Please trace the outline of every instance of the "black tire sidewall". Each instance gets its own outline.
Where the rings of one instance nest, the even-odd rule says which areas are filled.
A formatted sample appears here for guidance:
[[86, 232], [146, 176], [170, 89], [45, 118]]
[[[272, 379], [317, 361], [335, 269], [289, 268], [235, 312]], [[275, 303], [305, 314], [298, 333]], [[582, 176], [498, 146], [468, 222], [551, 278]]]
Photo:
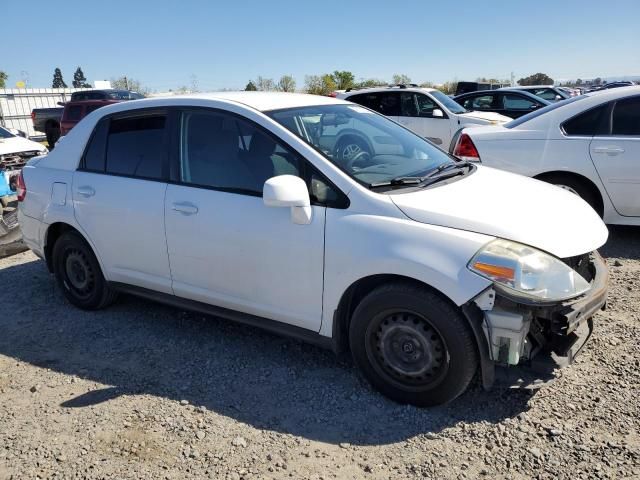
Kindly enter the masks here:
[[[70, 232], [63, 234], [56, 242], [54, 246], [52, 255], [54, 274], [60, 287], [68, 301], [79, 308], [87, 310], [94, 310], [100, 308], [107, 293], [107, 286], [99, 264], [91, 248], [84, 239], [77, 234]], [[64, 264], [66, 253], [71, 249], [76, 249], [81, 251], [91, 266], [94, 273], [94, 287], [88, 298], [82, 298], [76, 295], [66, 282], [68, 282]]]
[[[374, 388], [397, 402], [423, 406], [437, 405], [453, 400], [465, 390], [474, 374], [478, 363], [475, 343], [469, 341], [474, 337], [465, 318], [452, 306], [437, 295], [427, 290], [420, 290], [420, 296], [411, 288], [403, 292], [401, 288], [371, 293], [357, 307], [352, 318], [349, 335], [351, 351], [355, 362]], [[417, 313], [427, 319], [440, 335], [445, 344], [448, 355], [448, 369], [441, 379], [427, 388], [419, 389], [414, 387], [403, 389], [380, 373], [380, 369], [373, 365], [366, 349], [367, 333], [371, 320], [382, 311], [401, 310]]]

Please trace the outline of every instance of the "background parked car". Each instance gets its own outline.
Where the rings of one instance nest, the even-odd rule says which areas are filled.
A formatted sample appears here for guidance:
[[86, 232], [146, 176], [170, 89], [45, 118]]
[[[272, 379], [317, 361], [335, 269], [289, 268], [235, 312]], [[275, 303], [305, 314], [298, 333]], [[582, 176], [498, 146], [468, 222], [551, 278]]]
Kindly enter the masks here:
[[581, 196], [610, 224], [640, 225], [640, 85], [590, 93], [554, 104], [500, 126], [464, 129], [455, 142], [453, 154], [468, 160], [480, 161], [484, 164], [526, 175], [561, 186]]
[[465, 93], [473, 92], [481, 90], [495, 90], [499, 88], [506, 87], [510, 86], [510, 84], [504, 83], [473, 82], [464, 81], [457, 82], [455, 96], [461, 95]]
[[[59, 103], [60, 107], [46, 108], [39, 108], [33, 109], [31, 115], [33, 124], [35, 130], [45, 133], [50, 150], [54, 148], [55, 144], [61, 135], [61, 122], [63, 115], [65, 103]], [[132, 100], [144, 98], [144, 96], [138, 93], [125, 90], [109, 89], [102, 90], [85, 90], [74, 92], [71, 96], [70, 103], [89, 100], [105, 101], [112, 103], [119, 101]], [[70, 114], [72, 119], [77, 117], [77, 108]], [[88, 112], [87, 112], [79, 118], [83, 118]]]
[[549, 105], [551, 103], [526, 91], [514, 89], [514, 90], [479, 91], [468, 93], [454, 97], [454, 100], [467, 110], [473, 111], [494, 112], [512, 118], [517, 118], [539, 108]]
[[510, 118], [493, 112], [468, 111], [445, 94], [436, 89], [402, 85], [391, 87], [377, 87], [358, 90], [351, 90], [338, 94], [337, 97], [365, 106], [398, 122], [435, 144], [447, 149], [454, 134], [466, 125], [486, 125], [495, 124], [511, 120]]
[[43, 145], [17, 135], [4, 128], [0, 127], [0, 254], [4, 253], [7, 246], [19, 240], [20, 236], [18, 227], [17, 212], [16, 187], [19, 175], [23, 166], [33, 157], [46, 153], [47, 149]]
[[546, 100], [550, 102], [555, 102], [564, 100], [571, 97], [570, 95], [560, 89], [553, 86], [545, 85], [538, 85], [534, 86], [520, 86], [506, 87], [511, 90], [516, 89], [526, 91]]

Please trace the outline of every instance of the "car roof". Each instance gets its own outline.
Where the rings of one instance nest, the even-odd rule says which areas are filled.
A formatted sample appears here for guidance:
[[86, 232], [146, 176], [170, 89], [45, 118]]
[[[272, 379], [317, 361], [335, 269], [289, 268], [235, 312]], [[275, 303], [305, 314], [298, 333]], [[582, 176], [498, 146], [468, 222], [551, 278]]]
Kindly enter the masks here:
[[539, 88], [555, 88], [555, 86], [553, 85], [523, 85], [525, 86], [520, 86], [504, 87], [500, 88], [500, 90], [507, 89], [519, 89]]
[[338, 98], [345, 98], [356, 94], [367, 93], [373, 93], [393, 91], [409, 91], [432, 92], [438, 89], [428, 87], [391, 85], [393, 86], [367, 87], [359, 89], [352, 89], [348, 90], [343, 93], [338, 93]]
[[238, 104], [263, 112], [273, 110], [311, 106], [339, 104], [347, 104], [348, 102], [332, 97], [307, 94], [276, 92], [246, 91], [203, 93], [148, 98], [115, 103], [99, 110], [105, 114], [125, 111], [134, 109], [159, 107], [176, 106], [206, 105], [206, 101], [220, 101]]
[[510, 92], [530, 98], [533, 100], [539, 101], [542, 103], [550, 104], [551, 102], [548, 101], [529, 92], [525, 90], [517, 88], [511, 87], [504, 87], [506, 88], [497, 89], [503, 92]]

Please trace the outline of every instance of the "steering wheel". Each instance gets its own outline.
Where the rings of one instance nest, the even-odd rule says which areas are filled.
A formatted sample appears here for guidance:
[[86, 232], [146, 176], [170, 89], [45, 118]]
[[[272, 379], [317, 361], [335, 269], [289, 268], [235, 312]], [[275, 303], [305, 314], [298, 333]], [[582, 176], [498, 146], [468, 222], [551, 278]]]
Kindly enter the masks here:
[[355, 171], [355, 166], [356, 162], [362, 159], [366, 161], [370, 160], [371, 156], [369, 152], [364, 150], [355, 154], [349, 158], [348, 158], [346, 163], [345, 168], [352, 171]]

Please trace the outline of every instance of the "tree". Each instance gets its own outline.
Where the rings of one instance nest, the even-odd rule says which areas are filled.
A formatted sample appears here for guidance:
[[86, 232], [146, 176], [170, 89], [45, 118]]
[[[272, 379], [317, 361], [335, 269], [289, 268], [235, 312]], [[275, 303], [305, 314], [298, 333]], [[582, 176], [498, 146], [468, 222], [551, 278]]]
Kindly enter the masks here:
[[593, 82], [594, 85], [599, 85], [603, 83], [601, 78], [599, 77], [598, 77], [594, 79]]
[[283, 75], [278, 82], [277, 86], [277, 90], [283, 92], [295, 92], [296, 83], [293, 77], [289, 75]]
[[0, 88], [5, 88], [6, 86], [6, 80], [8, 79], [8, 75], [3, 71], [0, 71]]
[[455, 94], [457, 87], [457, 81], [447, 81], [440, 85], [433, 86], [442, 92], [448, 95]]
[[537, 73], [527, 77], [519, 79], [517, 83], [522, 86], [531, 85], [554, 85], [554, 80], [550, 77], [543, 73]]
[[151, 92], [149, 88], [143, 86], [137, 79], [130, 78], [125, 75], [116, 79], [112, 78], [110, 81], [112, 88], [116, 89], [120, 89], [132, 91], [146, 95]]
[[410, 77], [404, 74], [394, 74], [392, 78], [393, 80], [393, 84], [397, 85], [400, 84], [408, 84], [412, 83]]
[[255, 83], [257, 90], [262, 91], [275, 91], [276, 89], [276, 85], [273, 79], [268, 78], [264, 78], [260, 76], [259, 76], [256, 81]]
[[52, 88], [67, 88], [67, 84], [64, 82], [62, 74], [60, 68], [55, 68], [54, 75], [53, 74]]
[[373, 79], [362, 79], [358, 82], [355, 83], [352, 88], [358, 89], [361, 88], [367, 88], [381, 86], [386, 86], [389, 84], [388, 83], [382, 80], [371, 78]]
[[79, 65], [74, 73], [72, 84], [74, 88], [89, 88], [92, 86], [86, 82], [86, 78], [80, 66]]
[[353, 73], [349, 71], [334, 71], [331, 75], [333, 81], [336, 85], [336, 89], [341, 90], [345, 90], [353, 87], [355, 78]]
[[253, 81], [250, 80], [247, 84], [244, 90], [247, 91], [257, 91], [257, 88]]
[[578, 86], [582, 85], [583, 82], [582, 79], [578, 78], [575, 82], [575, 85]]
[[333, 78], [330, 74], [325, 74], [323, 75], [309, 75], [305, 77], [305, 90], [307, 93], [319, 95], [328, 95], [336, 90], [336, 84]]

